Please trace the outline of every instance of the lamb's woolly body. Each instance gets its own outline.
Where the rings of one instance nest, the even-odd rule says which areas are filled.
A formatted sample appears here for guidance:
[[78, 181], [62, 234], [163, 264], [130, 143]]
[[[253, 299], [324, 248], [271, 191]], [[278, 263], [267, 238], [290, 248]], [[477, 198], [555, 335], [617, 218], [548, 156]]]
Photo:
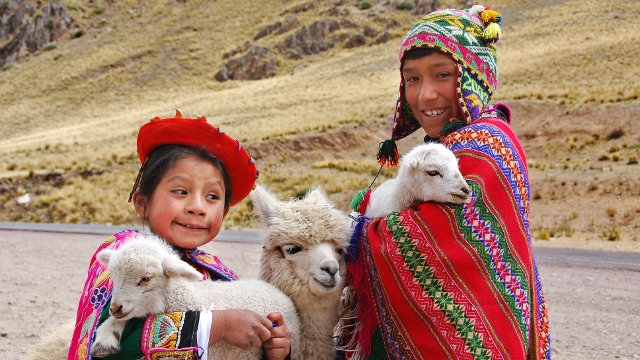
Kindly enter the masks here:
[[469, 188], [458, 168], [458, 163], [454, 154], [442, 144], [433, 143], [418, 145], [402, 157], [398, 174], [395, 179], [387, 180], [371, 193], [368, 206], [364, 214], [369, 217], [381, 217], [395, 211], [400, 211], [409, 207], [415, 202], [423, 202], [430, 201], [441, 202], [462, 203], [469, 199]]
[[[202, 275], [182, 260], [162, 241], [152, 236], [140, 236], [140, 238], [132, 240], [116, 251], [109, 250], [100, 252], [97, 258], [102, 262], [106, 262], [114, 283], [111, 312], [121, 306], [125, 315], [121, 321], [150, 314], [205, 309], [219, 310], [232, 309], [249, 309], [265, 316], [274, 311], [282, 312], [286, 327], [291, 331], [291, 345], [293, 354], [298, 352], [300, 329], [295, 307], [291, 300], [274, 286], [258, 279], [237, 280], [232, 282], [216, 281], [202, 281]], [[208, 356], [212, 359], [260, 359], [261, 349], [242, 350], [221, 341], [209, 347]], [[103, 343], [108, 349], [113, 339], [112, 323], [107, 323], [112, 316], [96, 330], [96, 340], [92, 348], [100, 349]], [[140, 279], [145, 276], [150, 278], [144, 290], [137, 286]]]
[[[345, 214], [334, 207], [320, 190], [312, 190], [301, 200], [295, 199], [285, 202], [279, 200], [265, 188], [258, 186], [251, 194], [255, 212], [265, 228], [260, 273], [261, 278], [277, 287], [292, 299], [297, 308], [301, 326], [301, 359], [335, 359], [334, 329], [338, 321], [340, 298], [345, 285], [346, 275], [346, 267], [344, 258], [351, 234], [350, 221]], [[286, 253], [287, 245], [300, 247], [300, 252], [293, 254]], [[323, 286], [320, 281], [323, 281], [330, 286]]]

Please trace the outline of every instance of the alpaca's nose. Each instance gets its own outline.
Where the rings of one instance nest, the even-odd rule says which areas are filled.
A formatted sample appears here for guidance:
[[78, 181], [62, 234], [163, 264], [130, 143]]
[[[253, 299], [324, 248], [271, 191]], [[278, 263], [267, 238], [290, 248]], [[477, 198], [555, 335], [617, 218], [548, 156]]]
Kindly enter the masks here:
[[469, 188], [465, 187], [461, 189], [462, 192], [468, 195], [470, 192]]
[[338, 268], [334, 266], [323, 266], [325, 267], [321, 267], [321, 271], [322, 270], [332, 276], [334, 276], [338, 270]]

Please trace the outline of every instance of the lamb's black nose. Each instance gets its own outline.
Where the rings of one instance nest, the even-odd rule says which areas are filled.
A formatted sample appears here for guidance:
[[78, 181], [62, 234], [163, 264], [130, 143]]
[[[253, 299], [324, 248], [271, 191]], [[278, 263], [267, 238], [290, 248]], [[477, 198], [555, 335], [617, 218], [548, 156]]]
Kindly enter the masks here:
[[461, 189], [463, 193], [467, 194], [471, 193], [470, 192], [468, 188], [463, 188]]

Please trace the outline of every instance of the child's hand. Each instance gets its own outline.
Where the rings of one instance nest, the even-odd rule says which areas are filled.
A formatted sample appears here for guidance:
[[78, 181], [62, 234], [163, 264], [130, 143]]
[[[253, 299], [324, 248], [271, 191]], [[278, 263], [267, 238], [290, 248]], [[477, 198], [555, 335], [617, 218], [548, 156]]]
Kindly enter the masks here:
[[246, 350], [254, 347], [260, 347], [264, 341], [270, 339], [271, 335], [270, 331], [272, 324], [270, 320], [250, 310], [240, 309], [235, 309], [231, 310], [217, 310], [213, 312], [212, 324], [210, 338], [210, 344], [224, 339], [230, 345]]
[[265, 356], [268, 360], [280, 360], [285, 358], [289, 353], [291, 344], [290, 339], [291, 331], [286, 328], [281, 312], [274, 312], [267, 315], [267, 318], [274, 323], [276, 327], [271, 328], [271, 338], [264, 342], [263, 345]]

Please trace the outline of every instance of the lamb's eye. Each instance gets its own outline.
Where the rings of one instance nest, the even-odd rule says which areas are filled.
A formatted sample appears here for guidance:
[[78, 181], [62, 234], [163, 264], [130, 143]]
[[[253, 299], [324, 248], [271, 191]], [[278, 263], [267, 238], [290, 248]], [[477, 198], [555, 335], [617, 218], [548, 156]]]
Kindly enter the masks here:
[[303, 249], [300, 247], [292, 244], [288, 244], [284, 246], [283, 247], [283, 251], [287, 252], [289, 254], [295, 254], [301, 251]]
[[440, 175], [441, 177], [441, 174], [436, 170], [428, 170], [424, 172], [426, 173], [426, 174], [430, 176], [436, 176]]
[[141, 278], [138, 283], [138, 286], [145, 286], [151, 279], [151, 277], [149, 276], [145, 276]]
[[337, 253], [342, 256], [346, 255], [347, 252], [346, 249], [342, 248], [340, 248], [336, 250]]

